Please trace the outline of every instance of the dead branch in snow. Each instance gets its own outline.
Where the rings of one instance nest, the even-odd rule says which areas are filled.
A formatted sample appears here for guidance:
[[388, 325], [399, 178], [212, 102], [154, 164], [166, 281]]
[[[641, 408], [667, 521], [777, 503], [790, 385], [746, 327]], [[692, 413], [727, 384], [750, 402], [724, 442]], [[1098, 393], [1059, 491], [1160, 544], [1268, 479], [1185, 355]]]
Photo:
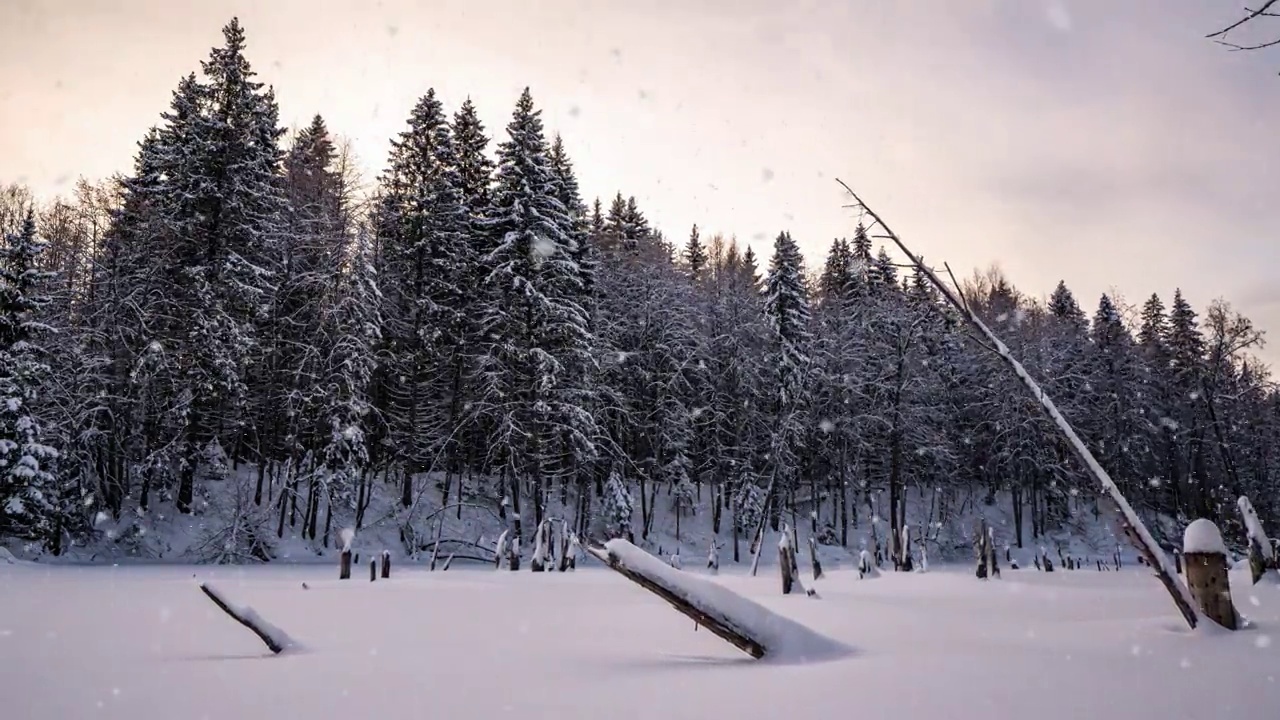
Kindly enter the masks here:
[[218, 591], [206, 583], [202, 583], [199, 587], [204, 594], [218, 607], [235, 620], [255, 633], [273, 653], [278, 654], [294, 644], [285, 633], [262, 618], [251, 607], [234, 605]]

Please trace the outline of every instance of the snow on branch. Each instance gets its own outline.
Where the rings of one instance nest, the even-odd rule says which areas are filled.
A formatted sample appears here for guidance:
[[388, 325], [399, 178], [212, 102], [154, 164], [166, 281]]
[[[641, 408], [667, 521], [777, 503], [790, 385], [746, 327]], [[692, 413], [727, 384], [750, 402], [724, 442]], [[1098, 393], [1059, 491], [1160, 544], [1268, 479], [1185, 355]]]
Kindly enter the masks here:
[[297, 647], [297, 643], [282, 630], [264, 619], [250, 606], [238, 606], [230, 602], [223, 594], [208, 583], [201, 583], [200, 588], [207, 597], [222, 610], [238, 622], [253, 631], [267, 646], [274, 654], [279, 654], [288, 649]]
[[604, 547], [587, 547], [587, 552], [635, 583], [664, 599], [678, 611], [753, 657], [797, 662], [829, 660], [847, 654], [850, 650], [840, 643], [775, 613], [719, 584], [671, 567], [626, 540], [616, 539], [606, 543]]
[[1154, 570], [1188, 624], [1194, 630], [1200, 617], [1190, 590], [1178, 577], [1171, 563], [1108, 473], [1104, 470], [1052, 401], [1005, 345], [964, 301], [927, 266], [920, 257], [911, 252], [897, 234], [844, 182], [836, 179], [854, 200], [854, 207], [864, 212], [911, 261], [957, 312], [984, 337], [989, 346], [1016, 375], [1036, 400], [1038, 405], [1064, 436], [1077, 458], [1110, 497], [1123, 517], [1125, 531]]

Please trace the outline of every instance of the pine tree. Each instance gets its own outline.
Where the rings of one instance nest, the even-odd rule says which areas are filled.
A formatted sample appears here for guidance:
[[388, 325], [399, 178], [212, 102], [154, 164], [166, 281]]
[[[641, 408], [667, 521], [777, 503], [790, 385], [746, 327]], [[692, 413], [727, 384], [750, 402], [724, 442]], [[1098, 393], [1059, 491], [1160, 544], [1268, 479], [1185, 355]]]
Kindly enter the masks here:
[[457, 472], [460, 452], [455, 431], [462, 419], [468, 371], [467, 346], [473, 336], [470, 289], [466, 284], [477, 262], [470, 236], [473, 221], [463, 203], [462, 181], [449, 124], [433, 89], [428, 91], [413, 108], [405, 131], [394, 141], [382, 199], [378, 203], [376, 219], [382, 262], [387, 367], [382, 374], [388, 395], [387, 415], [393, 442], [406, 463], [401, 486], [401, 501], [406, 508], [413, 502], [413, 475], [432, 470], [443, 452], [449, 472]]
[[60, 489], [53, 471], [59, 452], [45, 443], [43, 423], [37, 413], [40, 392], [49, 372], [40, 342], [50, 329], [38, 317], [49, 300], [42, 291], [53, 275], [39, 269], [39, 257], [44, 248], [36, 233], [34, 214], [29, 210], [20, 231], [6, 237], [0, 258], [0, 420], [0, 537], [57, 540], [62, 505], [59, 500]]
[[452, 130], [459, 181], [458, 186], [462, 201], [472, 217], [480, 217], [490, 204], [490, 193], [494, 166], [492, 160], [486, 155], [489, 139], [485, 134], [485, 129], [478, 116], [474, 105], [469, 96], [454, 116]]
[[509, 481], [519, 536], [520, 486], [526, 479], [532, 488], [537, 523], [542, 519], [549, 477], [561, 476], [594, 459], [598, 431], [587, 409], [586, 390], [567, 369], [589, 366], [593, 341], [586, 313], [578, 301], [581, 295], [581, 276], [573, 257], [572, 222], [558, 195], [559, 188], [550, 160], [540, 115], [526, 87], [507, 126], [508, 140], [501, 144], [492, 205], [487, 223], [496, 246], [483, 261], [491, 270], [486, 284], [491, 291], [481, 314], [481, 331], [485, 341], [479, 361], [479, 379], [484, 404], [496, 430], [491, 447], [506, 456], [493, 458], [493, 466], [504, 469]]
[[202, 65], [205, 83], [189, 76], [179, 87], [158, 140], [163, 176], [152, 194], [165, 253], [148, 258], [151, 271], [169, 284], [171, 309], [147, 324], [163, 333], [151, 340], [177, 361], [166, 369], [166, 381], [181, 404], [182, 461], [176, 502], [179, 512], [192, 512], [196, 472], [206, 457], [221, 456], [209, 448], [230, 447], [239, 436], [236, 418], [246, 399], [245, 377], [255, 342], [255, 326], [267, 304], [271, 278], [266, 265], [281, 231], [284, 202], [278, 182], [281, 159], [277, 107], [272, 90], [263, 90], [244, 56], [245, 35], [235, 18], [223, 30], [225, 45], [214, 49]]
[[708, 259], [705, 248], [700, 238], [699, 231], [696, 223], [692, 229], [688, 240], [683, 251], [683, 260], [687, 266], [691, 280], [696, 284], [700, 283], [703, 278], [703, 272], [706, 267]]

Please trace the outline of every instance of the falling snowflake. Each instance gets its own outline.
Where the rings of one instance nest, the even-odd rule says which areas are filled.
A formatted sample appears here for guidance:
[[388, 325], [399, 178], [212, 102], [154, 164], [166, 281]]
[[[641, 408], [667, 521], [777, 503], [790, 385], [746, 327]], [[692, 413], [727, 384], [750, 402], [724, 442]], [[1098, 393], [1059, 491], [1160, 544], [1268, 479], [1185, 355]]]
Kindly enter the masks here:
[[834, 424], [828, 419], [824, 419], [819, 422], [819, 427], [822, 432], [829, 434], [834, 430]]
[[535, 263], [540, 263], [549, 258], [555, 253], [556, 247], [556, 243], [552, 240], [543, 236], [536, 236], [531, 245], [530, 252], [531, 256]]
[[1255, 646], [1261, 649], [1269, 647], [1271, 643], [1271, 639], [1269, 635], [1259, 635], [1255, 640]]

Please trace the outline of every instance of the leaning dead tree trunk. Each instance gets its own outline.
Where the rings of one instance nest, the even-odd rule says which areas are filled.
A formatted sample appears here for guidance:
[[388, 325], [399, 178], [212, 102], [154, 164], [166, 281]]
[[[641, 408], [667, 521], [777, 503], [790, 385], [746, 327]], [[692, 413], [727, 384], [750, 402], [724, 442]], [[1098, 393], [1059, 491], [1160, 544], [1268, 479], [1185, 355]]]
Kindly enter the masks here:
[[1242, 516], [1246, 530], [1249, 547], [1249, 558], [1252, 580], [1254, 584], [1258, 583], [1268, 570], [1277, 573], [1277, 564], [1275, 551], [1250, 501], [1247, 496], [1242, 496], [1238, 499], [1237, 504]]
[[987, 579], [991, 574], [991, 565], [992, 553], [989, 547], [990, 537], [985, 519], [976, 520], [974, 546], [977, 562], [975, 574], [978, 579]]
[[1229, 630], [1237, 630], [1238, 620], [1230, 593], [1226, 548], [1216, 524], [1202, 517], [1189, 524], [1184, 534], [1183, 548], [1188, 586], [1200, 609], [1208, 617]]
[[754, 537], [754, 552], [751, 569], [751, 576], [756, 576], [761, 555], [763, 551], [765, 527], [769, 516], [770, 505], [773, 501], [773, 496], [776, 485], [777, 474], [776, 467], [766, 489], [765, 501], [761, 510], [761, 515]]
[[800, 577], [800, 572], [796, 556], [796, 549], [793, 543], [793, 535], [784, 523], [782, 530], [781, 537], [778, 545], [780, 570], [782, 582], [782, 594], [790, 594], [793, 589], [797, 589], [810, 597], [817, 597], [816, 591], [811, 588], [805, 588]]
[[[688, 592], [652, 568], [645, 568], [641, 562], [635, 562], [631, 552], [622, 553], [602, 547], [588, 547], [585, 551], [627, 579], [663, 599], [703, 628], [756, 659], [763, 657], [768, 651], [762, 638], [754, 637], [753, 633], [697, 593]], [[659, 561], [655, 561], [661, 569], [677, 573], [681, 570], [670, 569]]]
[[202, 583], [199, 588], [214, 604], [235, 620], [253, 632], [262, 640], [273, 653], [278, 654], [296, 644], [284, 631], [263, 619], [252, 607], [234, 605], [220, 592], [207, 583]]
[[960, 299], [920, 258], [909, 250], [904, 243], [870, 207], [842, 181], [837, 180], [853, 198], [857, 207], [867, 214], [884, 232], [885, 236], [897, 246], [926, 277], [946, 301], [977, 330], [996, 353], [1014, 373], [1038, 402], [1039, 406], [1067, 440], [1076, 457], [1110, 497], [1123, 516], [1130, 537], [1153, 569], [1189, 626], [1195, 628], [1199, 620], [1195, 601], [1186, 585], [1181, 582], [1168, 559], [1115, 483], [1094, 457], [1051, 400], [1004, 344], [982, 321], [971, 307]]
[[824, 574], [818, 556], [816, 539], [811, 536], [808, 540], [809, 552], [812, 566], [813, 578], [815, 581], [821, 579]]

